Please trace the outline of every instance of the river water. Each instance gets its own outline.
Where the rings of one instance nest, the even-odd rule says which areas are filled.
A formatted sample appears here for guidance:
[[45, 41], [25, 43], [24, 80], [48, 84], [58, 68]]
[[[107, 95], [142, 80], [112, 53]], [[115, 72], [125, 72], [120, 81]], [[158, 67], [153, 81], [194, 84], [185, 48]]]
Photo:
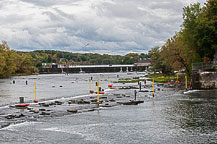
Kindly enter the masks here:
[[[138, 98], [144, 100], [144, 103], [134, 106], [117, 106], [109, 108], [104, 108], [95, 111], [57, 117], [49, 117], [41, 119], [37, 121], [28, 121], [23, 123], [11, 125], [0, 130], [0, 143], [27, 143], [49, 143], [56, 144], [60, 143], [97, 144], [113, 144], [120, 143], [127, 144], [154, 143], [158, 144], [167, 143], [217, 143], [217, 90], [201, 91], [191, 91], [184, 93], [175, 89], [162, 87], [155, 85], [156, 93], [154, 99], [151, 93], [138, 93]], [[37, 97], [39, 101], [60, 98], [74, 97], [84, 95], [88, 95], [89, 85], [88, 79], [92, 76], [93, 80], [92, 85], [92, 89], [96, 90], [95, 83], [99, 78], [99, 74], [81, 74], [63, 75], [60, 74], [56, 75], [41, 75], [35, 76], [13, 77], [11, 80], [15, 80], [16, 84], [11, 84], [9, 79], [4, 79], [0, 80], [0, 106], [18, 102], [20, 96], [24, 96], [26, 101], [32, 101], [34, 98], [34, 83], [36, 80], [37, 86]], [[101, 74], [102, 80], [102, 87], [105, 88], [109, 82], [107, 80], [109, 75], [112, 81], [122, 78], [131, 78], [135, 76], [142, 76], [141, 74], [113, 73], [111, 74]], [[133, 95], [133, 90], [125, 90], [115, 89], [117, 90], [107, 91], [109, 93], [123, 93]], [[116, 86], [120, 86], [124, 84], [113, 84]], [[137, 86], [136, 82], [135, 84], [127, 84]], [[28, 85], [25, 84], [27, 79]], [[150, 81], [147, 85], [151, 85]]]

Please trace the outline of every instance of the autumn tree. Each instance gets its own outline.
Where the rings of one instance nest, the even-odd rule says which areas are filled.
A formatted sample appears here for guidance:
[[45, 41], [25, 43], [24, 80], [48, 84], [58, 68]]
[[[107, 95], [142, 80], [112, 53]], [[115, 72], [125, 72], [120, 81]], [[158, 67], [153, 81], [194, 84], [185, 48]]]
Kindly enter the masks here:
[[0, 67], [1, 65], [0, 72], [0, 77], [6, 77], [10, 75], [15, 72], [17, 68], [16, 65], [16, 52], [14, 50], [10, 50], [10, 48], [7, 43], [6, 41], [2, 41], [2, 44], [0, 44], [0, 64], [1, 62]]

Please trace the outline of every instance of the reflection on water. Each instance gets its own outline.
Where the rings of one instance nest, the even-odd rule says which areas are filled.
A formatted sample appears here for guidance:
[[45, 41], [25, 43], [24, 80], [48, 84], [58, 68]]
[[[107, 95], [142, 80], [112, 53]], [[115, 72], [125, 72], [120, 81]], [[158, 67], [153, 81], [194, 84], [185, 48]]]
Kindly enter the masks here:
[[191, 93], [187, 95], [180, 95], [175, 98], [178, 100], [175, 100], [171, 101], [171, 107], [167, 107], [166, 111], [171, 122], [175, 123], [175, 125], [180, 127], [181, 128], [191, 132], [205, 133], [203, 134], [215, 132], [217, 129], [217, 122], [216, 124], [217, 116], [217, 90], [211, 90], [209, 91], [202, 91]]

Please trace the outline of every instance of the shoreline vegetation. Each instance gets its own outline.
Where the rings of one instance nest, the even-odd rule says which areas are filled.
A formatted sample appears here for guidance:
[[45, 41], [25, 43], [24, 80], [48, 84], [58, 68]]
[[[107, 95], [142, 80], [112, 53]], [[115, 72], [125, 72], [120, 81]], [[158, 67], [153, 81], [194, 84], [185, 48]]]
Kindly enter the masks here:
[[143, 79], [142, 79], [138, 77], [138, 78], [136, 77], [132, 79], [130, 78], [122, 78], [117, 81], [114, 81], [114, 83], [129, 83], [144, 82], [144, 80], [151, 81], [154, 79], [155, 82], [160, 83], [176, 82], [185, 82], [185, 75], [187, 74], [178, 74], [178, 76], [176, 75], [173, 74], [175, 73], [165, 74], [156, 73], [154, 74], [150, 74], [146, 75], [145, 74], [146, 80], [145, 78]]
[[192, 4], [183, 8], [183, 22], [181, 26], [181, 30], [178, 32], [176, 32], [174, 36], [166, 41], [166, 42], [162, 47], [158, 47], [152, 48], [150, 52], [151, 56], [152, 70], [158, 72], [156, 71], [160, 71], [163, 73], [169, 73], [173, 71], [184, 71], [190, 78], [192, 74], [192, 63], [204, 62], [217, 61], [217, 45], [216, 41], [217, 37], [216, 32], [217, 34], [217, 20], [216, 16], [217, 12], [217, 0], [208, 0], [203, 7], [198, 3]]
[[[192, 74], [192, 63], [204, 62], [217, 61], [217, 41], [216, 43], [217, 35], [217, 20], [216, 16], [217, 2], [216, 0], [208, 0], [203, 7], [198, 3], [192, 4], [183, 8], [183, 22], [181, 26], [181, 30], [175, 34], [172, 38], [169, 38], [163, 46], [159, 47], [155, 47], [150, 50], [147, 54], [142, 53], [140, 54], [134, 53], [130, 53], [124, 56], [118, 55], [114, 55], [90, 53], [84, 53], [84, 54], [51, 50], [38, 50], [30, 52], [23, 52], [19, 51], [11, 50], [6, 41], [2, 41], [2, 44], [0, 44], [0, 78], [4, 78], [13, 75], [18, 75], [22, 74], [26, 75], [30, 74], [37, 73], [42, 66], [42, 63], [55, 63], [59, 64], [82, 65], [90, 65], [113, 64], [132, 64], [136, 62], [141, 59], [150, 58], [152, 66], [149, 71], [157, 72], [161, 72], [165, 74], [173, 73], [175, 71], [184, 71], [190, 78]], [[167, 77], [162, 76], [160, 79], [159, 77], [155, 80], [163, 82], [169, 81]]]

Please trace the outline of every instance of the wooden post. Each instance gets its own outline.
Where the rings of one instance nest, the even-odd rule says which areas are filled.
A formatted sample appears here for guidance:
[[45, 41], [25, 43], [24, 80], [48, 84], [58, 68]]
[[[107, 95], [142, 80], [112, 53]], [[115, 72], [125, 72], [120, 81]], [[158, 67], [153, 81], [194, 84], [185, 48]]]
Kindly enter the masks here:
[[153, 84], [152, 82], [153, 90], [153, 98], [154, 96], [154, 77], [153, 80]]
[[36, 99], [36, 82], [34, 82], [35, 92], [35, 101]]
[[185, 85], [186, 83], [186, 90], [187, 88], [187, 76], [185, 76], [185, 81], [186, 79]]
[[139, 82], [139, 88], [141, 92], [141, 82]]
[[89, 92], [91, 89], [91, 79], [89, 79]]
[[97, 82], [97, 101], [99, 107], [99, 82]]
[[177, 82], [178, 80], [178, 72], [177, 74]]
[[101, 74], [99, 78], [100, 84], [100, 89], [101, 87]]

